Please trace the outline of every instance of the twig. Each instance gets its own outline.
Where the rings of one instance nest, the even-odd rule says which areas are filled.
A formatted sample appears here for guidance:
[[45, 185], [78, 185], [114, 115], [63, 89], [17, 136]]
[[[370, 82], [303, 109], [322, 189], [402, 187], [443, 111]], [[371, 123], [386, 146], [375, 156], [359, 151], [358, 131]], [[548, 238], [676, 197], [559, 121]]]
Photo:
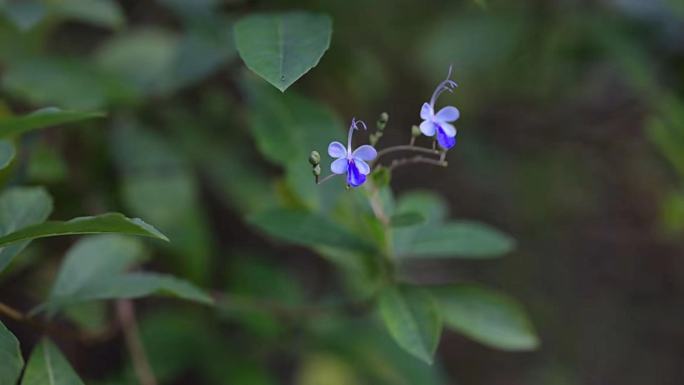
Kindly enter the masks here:
[[80, 334], [71, 330], [65, 329], [52, 324], [43, 322], [35, 318], [29, 316], [16, 309], [15, 309], [8, 305], [0, 302], [0, 315], [3, 315], [17, 322], [23, 323], [40, 332], [54, 336], [60, 337], [64, 336], [76, 340], [83, 342], [90, 342], [93, 338], [90, 336]]
[[411, 158], [406, 158], [394, 160], [390, 165], [389, 168], [390, 171], [395, 169], [398, 167], [411, 164], [423, 163], [443, 167], [447, 167], [449, 162], [442, 160], [438, 160], [424, 157], [419, 155]]
[[331, 174], [319, 180], [316, 180], [316, 184], [320, 184], [324, 183], [329, 180], [338, 175], [339, 174]]
[[387, 154], [400, 151], [411, 151], [423, 153], [433, 155], [439, 155], [439, 151], [435, 149], [430, 149], [422, 147], [411, 145], [399, 145], [395, 146], [389, 147], [379, 151], [376, 158], [376, 161], [381, 157]]
[[152, 369], [144, 349], [140, 336], [135, 314], [134, 306], [132, 300], [118, 300], [116, 304], [117, 314], [119, 318], [125, 339], [126, 344], [133, 363], [135, 373], [141, 385], [157, 385], [158, 383]]

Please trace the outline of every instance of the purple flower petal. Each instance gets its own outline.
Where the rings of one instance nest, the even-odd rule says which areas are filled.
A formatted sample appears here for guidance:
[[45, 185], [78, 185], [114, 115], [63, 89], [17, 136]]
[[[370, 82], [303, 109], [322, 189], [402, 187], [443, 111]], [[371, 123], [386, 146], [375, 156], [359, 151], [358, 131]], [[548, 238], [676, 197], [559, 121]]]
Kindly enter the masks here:
[[357, 187], [363, 184], [366, 180], [366, 176], [360, 172], [356, 165], [354, 160], [349, 160], [348, 165], [347, 184], [352, 187]]
[[348, 160], [345, 158], [339, 158], [331, 163], [331, 171], [336, 174], [343, 174], [347, 172], [348, 166]]
[[354, 162], [360, 173], [364, 175], [368, 175], [370, 172], [370, 166], [363, 160], [358, 158], [354, 158]]
[[454, 121], [458, 119], [460, 115], [460, 113], [458, 109], [452, 106], [448, 106], [441, 109], [435, 116], [435, 121], [446, 122], [450, 122]]
[[377, 156], [377, 152], [372, 146], [368, 145], [362, 145], [352, 152], [352, 157], [357, 158], [368, 161], [373, 160]]
[[451, 148], [456, 144], [456, 138], [455, 136], [451, 137], [446, 134], [442, 127], [438, 125], [437, 128], [437, 141], [440, 147], [441, 147], [446, 150], [450, 149]]
[[437, 123], [439, 127], [440, 126], [444, 132], [448, 137], [455, 137], [457, 132], [455, 127], [451, 124], [443, 122]]
[[347, 150], [343, 144], [337, 141], [334, 141], [329, 144], [328, 149], [328, 153], [331, 157], [335, 158], [339, 158], [344, 157], [347, 155]]
[[424, 120], [420, 125], [420, 131], [425, 135], [429, 137], [431, 137], [435, 135], [435, 127], [434, 123], [430, 120]]
[[434, 113], [433, 106], [428, 103], [424, 103], [422, 106], [421, 110], [420, 115], [423, 120], [429, 120], [433, 117]]

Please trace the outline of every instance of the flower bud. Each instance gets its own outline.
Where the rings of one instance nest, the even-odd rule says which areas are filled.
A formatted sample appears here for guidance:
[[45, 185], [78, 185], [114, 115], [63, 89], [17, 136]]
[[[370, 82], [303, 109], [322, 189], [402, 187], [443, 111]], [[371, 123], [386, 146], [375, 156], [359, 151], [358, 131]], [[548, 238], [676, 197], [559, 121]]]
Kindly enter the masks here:
[[318, 166], [320, 163], [320, 158], [321, 160], [320, 154], [316, 151], [315, 150], [311, 152], [309, 157], [308, 159], [309, 163], [313, 166]]
[[388, 113], [384, 112], [382, 112], [376, 124], [379, 131], [385, 130], [384, 129], [388, 123], [389, 117]]
[[316, 177], [320, 176], [321, 172], [321, 168], [319, 164], [318, 164], [313, 167], [313, 175]]
[[417, 137], [421, 135], [421, 133], [420, 129], [417, 125], [413, 125], [411, 128], [411, 133], [413, 137]]

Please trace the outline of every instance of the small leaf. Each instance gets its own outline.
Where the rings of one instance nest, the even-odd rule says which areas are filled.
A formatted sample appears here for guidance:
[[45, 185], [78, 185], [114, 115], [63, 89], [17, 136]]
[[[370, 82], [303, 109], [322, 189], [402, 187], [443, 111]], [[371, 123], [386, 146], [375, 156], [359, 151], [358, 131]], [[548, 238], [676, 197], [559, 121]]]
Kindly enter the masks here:
[[263, 78], [283, 92], [292, 84], [317, 64], [329, 46], [332, 32], [332, 23], [330, 18], [326, 15], [301, 12], [289, 12], [285, 13], [252, 15], [244, 18], [237, 22], [235, 26], [235, 40], [238, 51], [248, 68]]
[[414, 356], [432, 365], [434, 354], [438, 344], [442, 328], [442, 322], [440, 313], [436, 303], [428, 291], [418, 288], [405, 286], [403, 287], [390, 287], [385, 289], [380, 293], [379, 302], [380, 313], [390, 334], [401, 347]]
[[24, 363], [21, 353], [19, 343], [15, 336], [0, 322], [0, 363], [0, 384], [16, 384], [22, 370]]
[[390, 219], [390, 225], [393, 227], [405, 227], [412, 226], [424, 223], [426, 219], [422, 214], [415, 212], [410, 212], [406, 213], [402, 213], [394, 215]]
[[67, 123], [74, 122], [106, 116], [100, 112], [82, 112], [62, 110], [54, 107], [48, 107], [23, 116], [0, 118], [0, 137], [7, 137], [19, 135], [32, 130], [40, 129]]
[[481, 343], [491, 347], [506, 350], [532, 350], [538, 347], [539, 340], [530, 321], [519, 303], [508, 296], [493, 290], [469, 284], [462, 284], [436, 288], [431, 290], [438, 302], [446, 325]]
[[20, 385], [85, 385], [79, 377], [66, 359], [55, 345], [47, 339], [43, 339], [35, 348], [30, 357], [22, 380]]
[[431, 227], [417, 234], [406, 253], [412, 256], [446, 258], [454, 257], [467, 258], [489, 258], [501, 256], [513, 250], [515, 243], [512, 238], [487, 225], [468, 221], [459, 221]]
[[0, 170], [1, 170], [9, 166], [11, 162], [15, 156], [15, 150], [14, 146], [11, 141], [4, 140], [0, 140]]
[[249, 222], [269, 235], [282, 240], [305, 246], [325, 246], [348, 250], [367, 252], [374, 251], [374, 247], [361, 238], [323, 217], [302, 210], [286, 209], [271, 209], [250, 217]]
[[142, 260], [144, 256], [142, 245], [138, 240], [116, 235], [102, 235], [84, 238], [69, 250], [50, 294], [48, 302], [40, 306], [39, 309], [48, 309], [53, 312], [64, 306], [86, 301], [122, 298], [138, 298], [156, 293], [167, 294], [203, 303], [213, 303], [211, 297], [187, 282], [166, 275], [151, 273], [127, 273], [126, 270], [133, 264]]
[[[12, 232], [25, 227], [43, 222], [47, 219], [52, 210], [52, 199], [45, 189], [38, 187], [15, 187], [4, 190], [0, 196], [0, 235], [6, 235]], [[26, 240], [7, 247], [0, 247], [0, 273], [8, 265], [15, 256], [19, 253], [29, 244], [30, 240]]]
[[47, 237], [67, 235], [86, 234], [115, 233], [144, 236], [169, 241], [166, 237], [152, 226], [137, 218], [131, 219], [124, 216], [118, 213], [109, 213], [97, 216], [81, 217], [66, 221], [50, 221], [26, 227], [19, 230], [0, 237], [0, 247], [21, 241]]

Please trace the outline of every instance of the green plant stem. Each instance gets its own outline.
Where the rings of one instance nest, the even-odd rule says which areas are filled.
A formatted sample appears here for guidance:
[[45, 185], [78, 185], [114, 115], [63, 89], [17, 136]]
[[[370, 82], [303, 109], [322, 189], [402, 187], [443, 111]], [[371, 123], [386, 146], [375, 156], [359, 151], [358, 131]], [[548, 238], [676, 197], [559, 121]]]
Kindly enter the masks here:
[[393, 161], [392, 162], [389, 167], [390, 171], [402, 166], [407, 165], [420, 163], [429, 164], [442, 167], [448, 167], [448, 162], [444, 160], [440, 159], [440, 160], [428, 158], [419, 155], [411, 158], [398, 159]]
[[35, 318], [31, 317], [12, 307], [4, 303], [0, 302], [0, 314], [11, 320], [25, 324], [38, 331], [52, 336], [61, 337], [65, 337], [83, 342], [87, 342], [93, 339], [89, 336], [80, 334], [67, 329], [62, 328], [50, 323], [43, 322]]
[[339, 174], [330, 174], [319, 180], [319, 179], [316, 180], [316, 184], [322, 184], [329, 180], [338, 175]]
[[140, 335], [135, 314], [135, 309], [132, 301], [127, 299], [116, 301], [116, 306], [117, 314], [119, 318], [125, 339], [126, 345], [130, 354], [136, 376], [141, 385], [157, 385], [158, 383], [147, 357]]
[[379, 151], [375, 160], [374, 164], [383, 156], [392, 153], [402, 151], [410, 151], [423, 153], [431, 155], [439, 155], [439, 152], [435, 148], [431, 149], [416, 146], [412, 144], [407, 145], [400, 145], [389, 147]]

